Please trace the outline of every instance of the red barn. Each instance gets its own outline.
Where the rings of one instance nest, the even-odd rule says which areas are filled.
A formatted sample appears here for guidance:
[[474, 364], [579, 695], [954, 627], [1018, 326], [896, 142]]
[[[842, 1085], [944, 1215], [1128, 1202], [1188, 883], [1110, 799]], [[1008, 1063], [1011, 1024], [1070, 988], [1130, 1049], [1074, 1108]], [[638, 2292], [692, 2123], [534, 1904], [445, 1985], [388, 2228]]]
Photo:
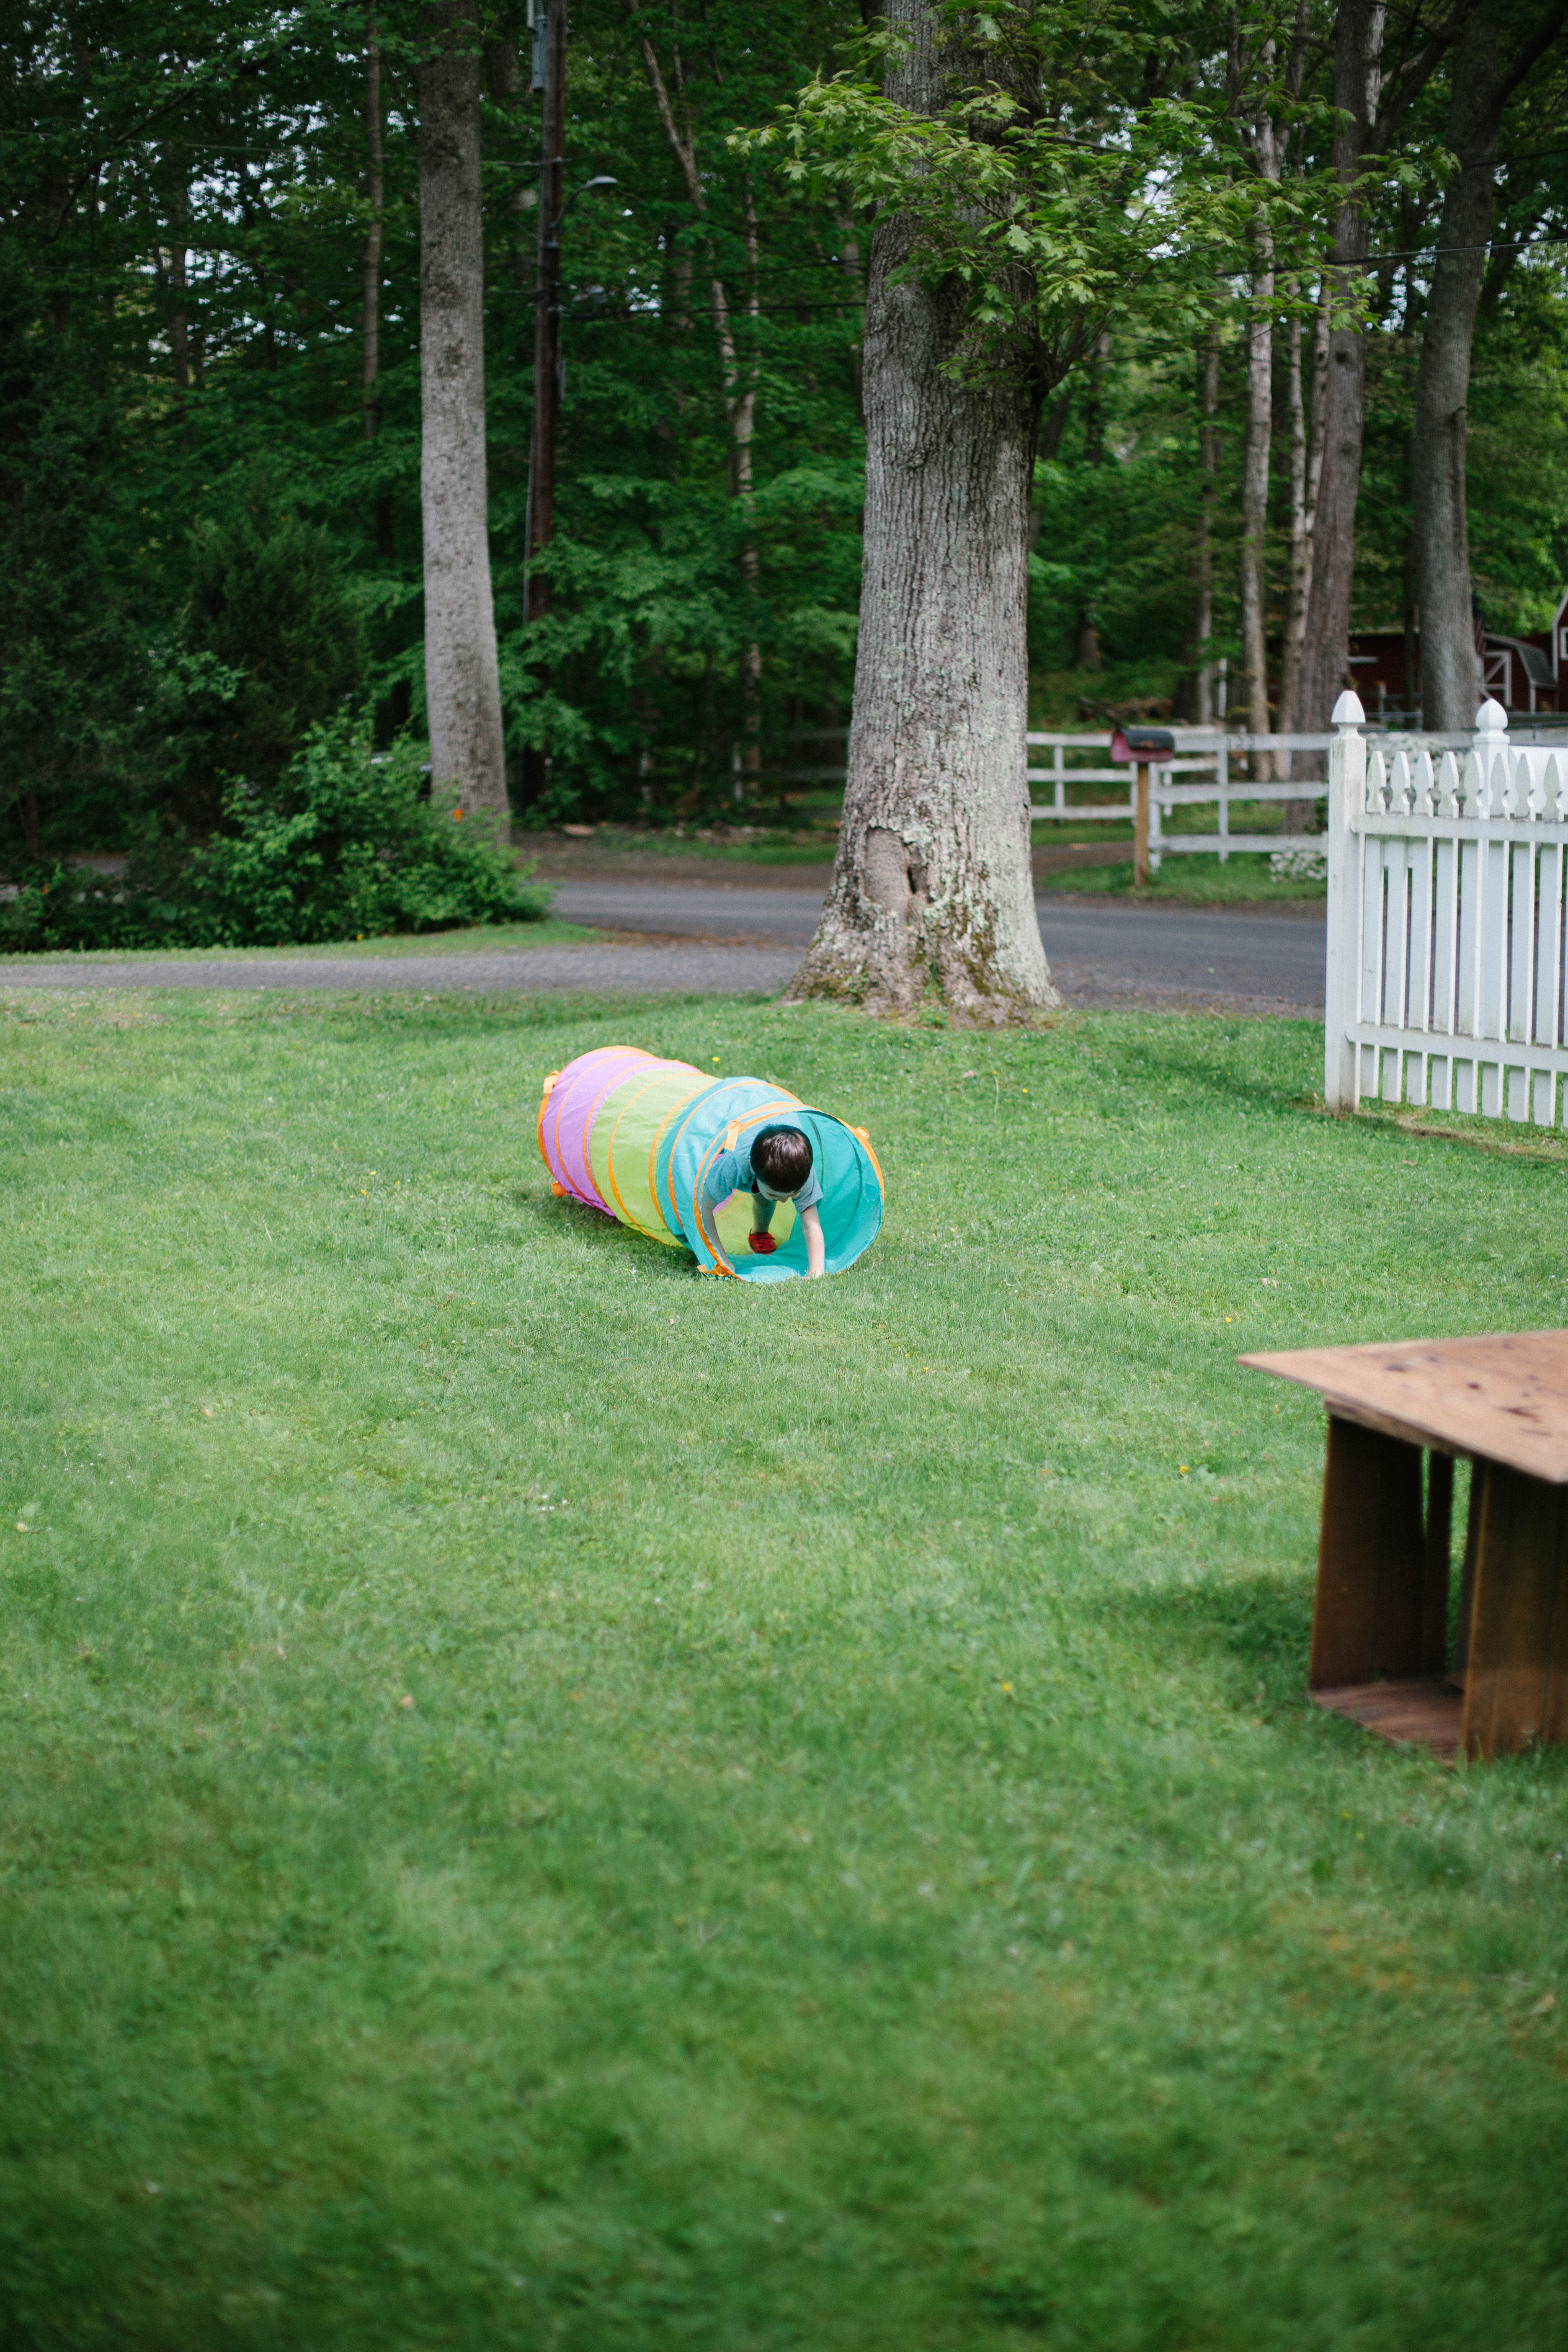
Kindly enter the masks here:
[[[1484, 693], [1498, 699], [1510, 712], [1526, 715], [1568, 709], [1568, 592], [1561, 595], [1552, 627], [1520, 638], [1485, 628], [1481, 681]], [[1371, 717], [1416, 708], [1417, 697], [1407, 694], [1405, 632], [1400, 628], [1352, 631], [1350, 641], [1350, 666], [1357, 692]]]

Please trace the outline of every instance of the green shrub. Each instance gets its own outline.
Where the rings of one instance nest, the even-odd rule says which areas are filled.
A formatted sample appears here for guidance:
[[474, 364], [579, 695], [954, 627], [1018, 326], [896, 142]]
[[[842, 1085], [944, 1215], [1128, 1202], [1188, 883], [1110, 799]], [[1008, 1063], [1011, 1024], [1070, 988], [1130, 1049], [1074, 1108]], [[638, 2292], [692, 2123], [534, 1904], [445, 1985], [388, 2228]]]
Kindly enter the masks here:
[[204, 524], [193, 534], [188, 602], [174, 657], [194, 674], [206, 666], [230, 683], [226, 692], [186, 692], [176, 738], [171, 781], [175, 803], [184, 820], [204, 832], [218, 822], [226, 777], [240, 775], [267, 793], [277, 792], [312, 726], [331, 724], [357, 689], [366, 669], [363, 625], [329, 531], [293, 512], [268, 468], [253, 467], [233, 481], [231, 508], [224, 522]]
[[368, 712], [314, 728], [274, 793], [240, 781], [225, 793], [224, 828], [198, 848], [143, 853], [120, 878], [57, 865], [24, 874], [15, 900], [0, 912], [0, 945], [15, 950], [167, 945], [280, 945], [544, 918], [551, 896], [548, 887], [527, 887], [491, 824], [423, 799], [423, 750], [405, 738], [388, 754], [375, 755]]

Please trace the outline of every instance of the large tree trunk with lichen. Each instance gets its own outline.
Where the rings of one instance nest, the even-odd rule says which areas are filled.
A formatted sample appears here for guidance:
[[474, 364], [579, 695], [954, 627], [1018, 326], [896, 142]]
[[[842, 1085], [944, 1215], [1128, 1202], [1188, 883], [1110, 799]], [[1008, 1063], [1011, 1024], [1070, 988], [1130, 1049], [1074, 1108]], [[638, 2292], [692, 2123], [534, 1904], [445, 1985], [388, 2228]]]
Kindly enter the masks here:
[[1322, 384], [1321, 460], [1295, 722], [1305, 732], [1327, 728], [1332, 707], [1348, 678], [1348, 643], [1353, 579], [1354, 533], [1364, 435], [1366, 341], [1364, 327], [1348, 308], [1359, 286], [1368, 246], [1364, 199], [1359, 183], [1374, 130], [1387, 10], [1383, 0], [1341, 0], [1335, 13], [1334, 96], [1340, 111], [1332, 153], [1343, 193], [1335, 215], [1329, 303], [1341, 310], [1330, 330]]
[[480, 53], [474, 0], [428, 0], [420, 20], [426, 51], [418, 69], [421, 296], [422, 499], [427, 709], [433, 778], [437, 785], [456, 790], [465, 809], [508, 817], [508, 800], [488, 539], [483, 331], [483, 249], [480, 203]]
[[[959, 1021], [990, 1024], [1016, 1020], [1056, 1003], [1033, 901], [1026, 757], [1027, 531], [1038, 403], [1022, 362], [963, 368], [968, 340], [963, 287], [952, 280], [933, 289], [889, 282], [910, 247], [910, 226], [896, 215], [879, 223], [871, 259], [863, 362], [868, 451], [861, 615], [844, 816], [832, 887], [809, 953], [788, 990], [789, 997], [830, 996], [897, 1016], [934, 997]], [[889, 95], [902, 105], [931, 112], [942, 100], [935, 11], [925, 0], [890, 0], [888, 24], [911, 41], [888, 74]]]
[[1472, 346], [1491, 227], [1500, 121], [1510, 76], [1500, 53], [1498, 9], [1486, 4], [1473, 8], [1457, 44], [1447, 143], [1460, 165], [1446, 190], [1421, 343], [1412, 444], [1412, 505], [1420, 635], [1423, 723], [1435, 730], [1458, 731], [1474, 724], [1481, 676], [1475, 640], [1468, 534], [1467, 473], [1467, 405]]

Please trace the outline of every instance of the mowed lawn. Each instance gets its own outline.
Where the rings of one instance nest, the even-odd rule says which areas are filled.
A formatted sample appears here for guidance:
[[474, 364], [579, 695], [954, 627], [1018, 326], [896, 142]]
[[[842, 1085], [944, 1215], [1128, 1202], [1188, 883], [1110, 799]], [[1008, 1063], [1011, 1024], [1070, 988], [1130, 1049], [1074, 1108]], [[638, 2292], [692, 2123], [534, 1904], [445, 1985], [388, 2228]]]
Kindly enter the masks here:
[[[0, 2341], [8, 2348], [876, 2352], [1037, 2345], [1081, 2352], [1540, 2348], [1568, 2343], [1568, 1760], [1560, 1752], [1451, 1772], [1317, 1715], [1303, 1696], [1322, 1433], [1315, 1400], [1237, 1368], [1237, 1349], [1568, 1322], [1568, 1161], [1320, 1117], [1321, 1034], [1307, 1025], [1084, 1014], [999, 1040], [766, 1005], [228, 998], [176, 992], [0, 1003], [5, 1356], [0, 1553]], [[551, 1195], [531, 1134], [543, 1073], [616, 1038], [780, 1082], [870, 1129], [889, 1181], [882, 1239], [845, 1277], [769, 1288], [699, 1279], [682, 1259]]]

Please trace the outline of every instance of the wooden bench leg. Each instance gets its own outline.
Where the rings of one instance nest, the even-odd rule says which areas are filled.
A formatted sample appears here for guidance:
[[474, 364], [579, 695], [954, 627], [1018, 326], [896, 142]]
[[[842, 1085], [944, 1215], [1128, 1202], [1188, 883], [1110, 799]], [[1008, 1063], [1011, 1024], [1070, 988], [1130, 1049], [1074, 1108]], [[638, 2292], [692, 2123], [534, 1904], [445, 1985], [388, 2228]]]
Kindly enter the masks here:
[[1466, 1678], [1482, 1502], [1485, 1492], [1485, 1465], [1481, 1461], [1472, 1463], [1457, 1627], [1455, 1662], [1449, 1677], [1454, 1686], [1462, 1693]]
[[1483, 1759], [1516, 1751], [1538, 1738], [1551, 1744], [1568, 1744], [1568, 1515], [1563, 1490], [1496, 1464], [1478, 1461], [1472, 1475], [1481, 1492], [1473, 1520], [1473, 1551], [1468, 1624], [1460, 1628], [1466, 1667], [1461, 1742], [1465, 1753]]
[[[1412, 1678], [1426, 1674], [1434, 1609], [1429, 1605], [1426, 1546], [1422, 1507], [1421, 1448], [1330, 1415], [1319, 1565], [1309, 1683], [1313, 1689], [1367, 1684], [1378, 1677]], [[1447, 1536], [1443, 1536], [1443, 1574], [1446, 1608]]]
[[1434, 1678], [1441, 1678], [1447, 1670], [1454, 1464], [1452, 1456], [1432, 1451], [1427, 1457], [1420, 1675]]

